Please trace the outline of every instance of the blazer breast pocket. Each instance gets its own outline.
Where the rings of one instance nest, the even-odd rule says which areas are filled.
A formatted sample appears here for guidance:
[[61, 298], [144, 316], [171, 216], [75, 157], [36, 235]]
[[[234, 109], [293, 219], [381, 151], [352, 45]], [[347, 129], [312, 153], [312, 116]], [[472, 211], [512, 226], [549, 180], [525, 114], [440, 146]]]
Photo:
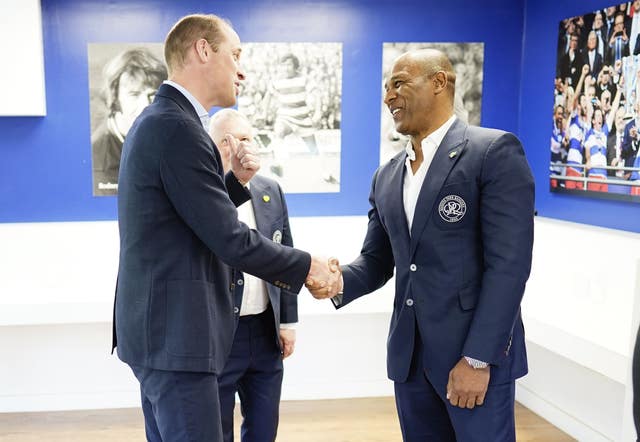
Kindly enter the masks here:
[[458, 229], [465, 227], [471, 224], [471, 220], [474, 216], [476, 210], [475, 191], [475, 184], [471, 181], [465, 181], [452, 184], [445, 185], [441, 190], [436, 199], [434, 204], [432, 218], [439, 229], [447, 230]]

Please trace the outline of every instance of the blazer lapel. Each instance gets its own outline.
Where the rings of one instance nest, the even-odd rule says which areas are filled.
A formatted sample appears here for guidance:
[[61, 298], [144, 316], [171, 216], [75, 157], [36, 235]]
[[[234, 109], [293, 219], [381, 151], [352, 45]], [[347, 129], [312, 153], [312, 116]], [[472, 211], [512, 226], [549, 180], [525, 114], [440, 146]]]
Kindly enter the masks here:
[[251, 181], [249, 189], [251, 196], [251, 202], [254, 212], [257, 230], [264, 235], [270, 238], [271, 233], [269, 230], [271, 226], [267, 224], [270, 217], [266, 213], [271, 205], [263, 200], [264, 195], [268, 195], [268, 191], [259, 180], [255, 179]]
[[413, 256], [418, 243], [418, 239], [431, 215], [435, 199], [439, 193], [449, 173], [455, 164], [462, 155], [467, 141], [465, 137], [467, 125], [457, 118], [452, 126], [446, 134], [436, 152], [428, 170], [419, 194], [414, 215], [411, 232], [411, 239], [410, 256]]
[[409, 245], [409, 233], [407, 219], [405, 214], [403, 198], [404, 176], [406, 168], [405, 166], [406, 154], [393, 158], [395, 162], [392, 166], [390, 179], [389, 192], [388, 211], [393, 215], [384, 217], [389, 225], [389, 231], [398, 232], [404, 244]]

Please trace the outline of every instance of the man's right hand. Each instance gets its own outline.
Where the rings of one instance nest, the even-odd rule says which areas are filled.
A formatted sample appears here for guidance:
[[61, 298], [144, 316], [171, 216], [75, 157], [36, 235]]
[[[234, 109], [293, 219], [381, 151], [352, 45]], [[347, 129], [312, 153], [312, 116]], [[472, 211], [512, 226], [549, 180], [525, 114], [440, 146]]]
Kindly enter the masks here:
[[246, 185], [257, 172], [260, 168], [260, 159], [256, 149], [251, 143], [245, 141], [237, 140], [232, 134], [225, 134], [225, 140], [229, 146], [230, 154], [229, 159], [231, 170], [241, 184]]
[[334, 258], [327, 260], [313, 256], [309, 272], [306, 280], [305, 285], [312, 295], [317, 299], [332, 298], [342, 291], [342, 276], [338, 260]]

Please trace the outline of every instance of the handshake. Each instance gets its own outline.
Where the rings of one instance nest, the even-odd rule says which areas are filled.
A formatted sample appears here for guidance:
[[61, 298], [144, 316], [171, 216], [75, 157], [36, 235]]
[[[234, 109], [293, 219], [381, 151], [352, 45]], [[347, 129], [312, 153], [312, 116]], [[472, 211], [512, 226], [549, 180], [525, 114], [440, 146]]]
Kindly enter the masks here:
[[342, 274], [337, 257], [326, 260], [313, 256], [312, 258], [308, 276], [306, 277], [305, 285], [315, 299], [319, 299], [332, 298], [343, 291], [343, 286]]

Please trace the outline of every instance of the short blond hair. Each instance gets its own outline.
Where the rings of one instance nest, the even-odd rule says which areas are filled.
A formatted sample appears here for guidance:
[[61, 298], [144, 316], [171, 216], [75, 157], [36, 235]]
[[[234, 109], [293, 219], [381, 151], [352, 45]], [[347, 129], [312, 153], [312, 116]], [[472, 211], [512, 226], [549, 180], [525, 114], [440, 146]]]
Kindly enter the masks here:
[[181, 18], [172, 28], [167, 35], [164, 46], [164, 51], [165, 59], [170, 75], [175, 71], [183, 67], [189, 50], [192, 44], [199, 39], [204, 38], [210, 44], [214, 51], [218, 50], [219, 44], [223, 41], [224, 37], [223, 30], [225, 26], [231, 28], [231, 23], [227, 20], [219, 17], [213, 14], [193, 14]]

